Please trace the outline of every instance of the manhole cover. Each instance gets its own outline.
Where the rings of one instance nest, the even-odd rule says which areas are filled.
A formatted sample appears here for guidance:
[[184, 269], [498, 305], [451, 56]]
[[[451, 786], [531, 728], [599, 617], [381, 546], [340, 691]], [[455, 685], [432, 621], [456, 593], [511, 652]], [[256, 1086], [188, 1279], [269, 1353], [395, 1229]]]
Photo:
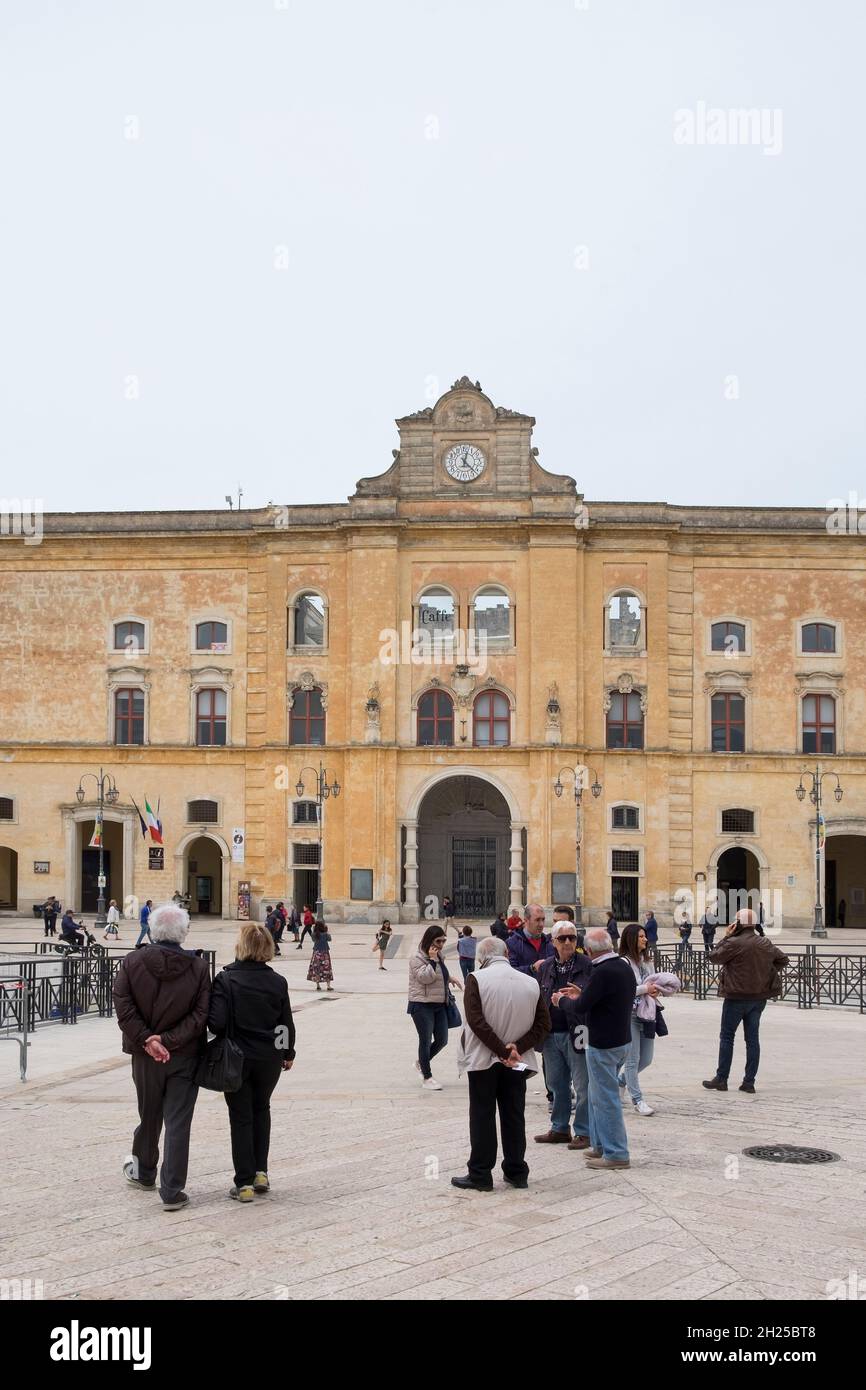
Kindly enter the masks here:
[[839, 1155], [831, 1151], [784, 1144], [752, 1146], [743, 1151], [745, 1156], [769, 1162], [799, 1164], [818, 1164], [841, 1160]]

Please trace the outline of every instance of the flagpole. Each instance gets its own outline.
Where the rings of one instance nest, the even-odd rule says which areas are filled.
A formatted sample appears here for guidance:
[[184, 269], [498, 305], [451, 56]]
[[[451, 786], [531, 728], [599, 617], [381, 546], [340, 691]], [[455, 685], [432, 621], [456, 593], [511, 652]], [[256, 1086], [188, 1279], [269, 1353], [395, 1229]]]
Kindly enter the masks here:
[[75, 798], [82, 804], [85, 796], [83, 781], [88, 777], [93, 777], [97, 784], [98, 794], [96, 827], [98, 831], [98, 888], [97, 911], [95, 926], [104, 930], [107, 921], [105, 895], [104, 851], [104, 808], [106, 799], [112, 805], [119, 799], [119, 794], [114, 778], [100, 767], [99, 774], [85, 773], [80, 780]]

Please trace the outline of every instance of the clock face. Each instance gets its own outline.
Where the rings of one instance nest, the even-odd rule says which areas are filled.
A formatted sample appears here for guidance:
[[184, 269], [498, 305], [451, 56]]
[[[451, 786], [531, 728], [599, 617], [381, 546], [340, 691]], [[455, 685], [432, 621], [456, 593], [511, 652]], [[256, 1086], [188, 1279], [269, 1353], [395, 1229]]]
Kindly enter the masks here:
[[476, 446], [469, 444], [458, 444], [451, 447], [446, 454], [444, 460], [444, 466], [449, 475], [456, 480], [463, 482], [473, 481], [479, 477], [486, 465], [485, 457], [482, 451]]

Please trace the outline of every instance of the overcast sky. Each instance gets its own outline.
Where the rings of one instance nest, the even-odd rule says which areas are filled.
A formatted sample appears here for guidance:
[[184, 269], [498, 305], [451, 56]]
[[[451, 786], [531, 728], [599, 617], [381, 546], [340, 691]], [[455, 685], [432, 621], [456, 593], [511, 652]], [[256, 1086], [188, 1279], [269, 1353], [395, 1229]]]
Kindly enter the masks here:
[[[240, 483], [246, 505], [344, 500], [360, 477], [386, 470], [398, 441], [394, 418], [425, 406], [465, 372], [499, 404], [535, 415], [541, 463], [574, 476], [588, 498], [736, 504], [816, 504], [866, 487], [864, 460], [864, 30], [860, 0], [279, 0], [2, 0], [2, 162], [0, 414], [0, 495], [42, 497], [47, 510], [217, 507]], [[706, 143], [730, 128], [711, 113], [762, 109], [764, 132], [753, 143]]]

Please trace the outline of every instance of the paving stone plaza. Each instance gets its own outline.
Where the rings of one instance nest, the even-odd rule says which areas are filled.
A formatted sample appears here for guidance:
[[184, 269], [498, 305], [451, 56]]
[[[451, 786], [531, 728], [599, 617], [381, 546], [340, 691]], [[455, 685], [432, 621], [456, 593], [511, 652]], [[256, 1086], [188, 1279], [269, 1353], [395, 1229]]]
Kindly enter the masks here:
[[[287, 976], [298, 1033], [296, 1067], [281, 1078], [272, 1104], [271, 1193], [245, 1208], [226, 1198], [232, 1174], [226, 1106], [221, 1096], [201, 1090], [194, 1118], [186, 1211], [165, 1213], [156, 1194], [127, 1188], [120, 1171], [135, 1120], [134, 1091], [116, 1020], [86, 1017], [73, 1026], [49, 1026], [33, 1034], [27, 1083], [18, 1081], [16, 1047], [0, 1048], [0, 1131], [3, 1163], [1, 1279], [41, 1281], [41, 1297], [59, 1300], [535, 1300], [827, 1300], [866, 1275], [866, 1087], [862, 1072], [864, 1018], [855, 1010], [769, 1005], [762, 1026], [762, 1058], [756, 1095], [707, 1093], [699, 1084], [715, 1067], [720, 1003], [681, 996], [668, 1004], [670, 1036], [659, 1042], [643, 1088], [656, 1110], [652, 1118], [626, 1116], [633, 1166], [626, 1172], [588, 1172], [580, 1153], [529, 1143], [529, 1190], [496, 1185], [492, 1193], [460, 1193], [448, 1181], [465, 1170], [468, 1147], [467, 1084], [456, 1076], [454, 1039], [433, 1065], [444, 1090], [424, 1093], [413, 1067], [417, 1041], [406, 1011], [407, 962], [419, 929], [400, 927], [382, 974], [371, 951], [372, 928], [347, 925], [333, 928], [334, 995], [318, 994], [305, 978], [310, 954], [289, 948], [275, 967]], [[831, 1149], [841, 1161], [803, 1168], [743, 1158], [748, 1146], [781, 1142]], [[231, 959], [236, 923], [191, 930], [189, 945], [217, 948], [219, 964]], [[539, 1078], [526, 1093], [529, 1136], [547, 1129], [547, 1106]], [[33, 927], [23, 922], [4, 931], [4, 938], [33, 939]], [[732, 1081], [743, 1061], [738, 1038]], [[846, 948], [863, 948], [849, 933]]]

